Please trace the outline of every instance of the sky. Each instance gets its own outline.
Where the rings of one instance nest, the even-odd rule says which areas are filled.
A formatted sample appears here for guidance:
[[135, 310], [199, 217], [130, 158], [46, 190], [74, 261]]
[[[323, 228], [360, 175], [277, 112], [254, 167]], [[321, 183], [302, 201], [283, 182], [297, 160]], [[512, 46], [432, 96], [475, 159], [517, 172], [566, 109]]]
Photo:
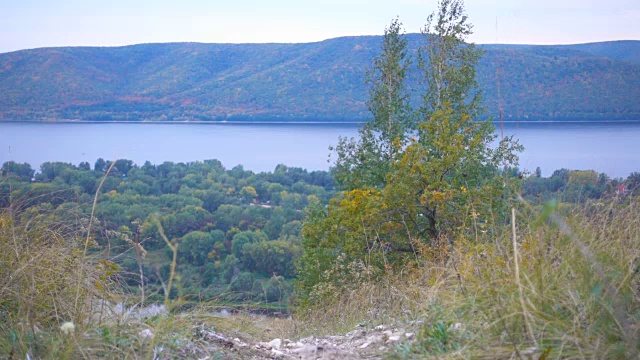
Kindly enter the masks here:
[[[436, 9], [438, 0], [136, 0], [0, 0], [0, 53], [32, 48], [55, 46], [114, 46], [158, 42], [248, 43], [281, 42], [290, 43], [319, 41], [340, 36], [373, 35], [381, 34], [393, 18], [399, 17], [407, 32], [419, 32], [425, 23], [427, 16]], [[469, 40], [479, 43], [541, 44], [564, 44], [616, 40], [640, 40], [640, 0], [465, 0], [466, 10], [475, 32]]]

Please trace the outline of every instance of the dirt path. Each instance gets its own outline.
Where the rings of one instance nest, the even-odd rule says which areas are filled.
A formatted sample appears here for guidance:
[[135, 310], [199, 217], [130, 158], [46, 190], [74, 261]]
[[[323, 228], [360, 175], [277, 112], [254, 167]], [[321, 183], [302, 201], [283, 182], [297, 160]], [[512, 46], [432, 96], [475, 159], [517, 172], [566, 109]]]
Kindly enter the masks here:
[[302, 359], [306, 360], [317, 359], [377, 359], [382, 358], [384, 354], [394, 350], [394, 346], [404, 340], [409, 340], [414, 337], [414, 334], [398, 328], [387, 328], [383, 326], [379, 326], [374, 329], [369, 330], [362, 328], [356, 329], [344, 335], [317, 337], [309, 337], [295, 341], [277, 338], [269, 342], [263, 342], [252, 344], [245, 343], [239, 339], [229, 339], [217, 333], [202, 334], [208, 340], [222, 345], [232, 352], [236, 352], [240, 355], [250, 357], [254, 359]]

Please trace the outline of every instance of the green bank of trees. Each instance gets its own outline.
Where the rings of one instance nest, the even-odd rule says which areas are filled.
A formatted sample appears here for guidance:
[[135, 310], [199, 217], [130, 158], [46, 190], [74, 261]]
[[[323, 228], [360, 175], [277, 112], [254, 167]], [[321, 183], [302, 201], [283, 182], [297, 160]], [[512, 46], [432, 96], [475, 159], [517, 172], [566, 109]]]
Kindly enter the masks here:
[[[451, 245], [458, 236], [465, 236], [472, 223], [480, 227], [493, 220], [505, 221], [506, 213], [518, 185], [518, 178], [511, 175], [517, 163], [517, 153], [522, 148], [511, 137], [501, 138], [497, 147], [490, 146], [495, 137], [490, 120], [477, 121], [483, 110], [475, 70], [481, 51], [465, 40], [472, 30], [460, 0], [442, 0], [437, 13], [430, 15], [423, 31], [424, 42], [417, 59], [420, 88], [408, 89], [407, 70], [411, 63], [399, 21], [395, 19], [385, 31], [381, 54], [373, 60], [372, 69], [369, 73], [371, 122], [362, 129], [358, 140], [342, 139], [336, 149], [335, 177], [343, 192], [326, 208], [318, 204], [312, 205], [303, 231], [305, 252], [300, 263], [300, 287], [304, 300], [312, 300], [315, 295], [322, 296], [323, 291], [334, 292], [334, 285], [343, 286], [353, 275], [353, 268], [373, 274], [406, 264], [409, 259], [418, 259], [426, 247], [434, 248]], [[419, 92], [421, 102], [417, 108], [411, 108], [408, 95], [411, 90]]]
[[[305, 208], [310, 201], [326, 203], [333, 193], [333, 182], [328, 172], [306, 170], [279, 165], [272, 173], [253, 173], [238, 166], [228, 170], [217, 160], [187, 163], [166, 162], [155, 166], [148, 162], [139, 166], [128, 160], [106, 161], [98, 158], [93, 169], [87, 162], [79, 165], [57, 162], [45, 162], [37, 173], [27, 164], [8, 162], [2, 165], [0, 176], [0, 212], [11, 209], [18, 223], [29, 227], [39, 223], [58, 224], [65, 226], [86, 226], [96, 190], [108, 170], [96, 205], [93, 238], [101, 249], [109, 249], [116, 262], [123, 270], [124, 278], [134, 292], [138, 290], [142, 268], [147, 297], [162, 296], [161, 283], [167, 281], [173, 255], [160, 235], [158, 223], [170, 242], [178, 246], [178, 272], [180, 280], [173, 295], [194, 296], [205, 299], [222, 296], [225, 300], [262, 301], [273, 299], [284, 300], [296, 271], [294, 264], [302, 252], [300, 233]], [[144, 250], [142, 259], [133, 251], [140, 244]]]
[[592, 170], [572, 170], [564, 169], [555, 170], [550, 177], [546, 178], [538, 176], [539, 172], [527, 178], [523, 185], [522, 192], [523, 197], [531, 203], [541, 203], [547, 201], [554, 200], [567, 203], [580, 204], [596, 199], [616, 197], [623, 200], [626, 196], [631, 196], [638, 195], [638, 181], [640, 178], [640, 174], [636, 172], [632, 173], [624, 180], [620, 178], [609, 178], [605, 173], [598, 173]]

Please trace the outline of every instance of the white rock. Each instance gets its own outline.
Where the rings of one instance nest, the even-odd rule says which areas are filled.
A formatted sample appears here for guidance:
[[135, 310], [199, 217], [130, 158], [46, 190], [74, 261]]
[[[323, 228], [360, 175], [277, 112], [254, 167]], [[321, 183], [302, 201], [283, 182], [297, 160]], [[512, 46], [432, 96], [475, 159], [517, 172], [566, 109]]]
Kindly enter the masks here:
[[151, 340], [154, 336], [154, 334], [152, 330], [148, 329], [143, 329], [139, 334], [140, 337], [144, 339], [150, 338]]
[[405, 333], [405, 337], [408, 339], [412, 338], [415, 334], [411, 332], [407, 333]]
[[394, 336], [389, 336], [388, 341], [389, 342], [396, 342], [400, 340], [400, 336], [398, 335], [392, 335]]
[[317, 349], [317, 347], [313, 345], [308, 344], [296, 349], [291, 350], [292, 353], [304, 353], [302, 352], [308, 353], [312, 353], [316, 351]]
[[65, 322], [61, 325], [60, 329], [63, 334], [67, 335], [72, 334], [75, 330], [75, 326], [73, 322]]
[[282, 340], [278, 338], [277, 338], [275, 339], [274, 339], [267, 344], [270, 349], [278, 350], [280, 349], [282, 344]]
[[360, 349], [363, 349], [369, 346], [371, 343], [367, 341], [368, 342], [366, 342], [359, 346]]
[[386, 329], [386, 326], [384, 325], [379, 325], [375, 327], [375, 330], [380, 331], [382, 331]]
[[455, 331], [459, 331], [463, 329], [463, 324], [461, 323], [456, 323], [452, 325], [451, 324], [451, 329]]
[[247, 347], [248, 345], [238, 338], [234, 338], [233, 341], [238, 347]]
[[302, 343], [297, 342], [288, 342], [288, 344], [285, 340], [284, 347], [289, 348], [293, 348], [300, 347], [297, 345]]
[[274, 349], [271, 350], [271, 354], [274, 358], [278, 359], [284, 357], [284, 353], [278, 350]]

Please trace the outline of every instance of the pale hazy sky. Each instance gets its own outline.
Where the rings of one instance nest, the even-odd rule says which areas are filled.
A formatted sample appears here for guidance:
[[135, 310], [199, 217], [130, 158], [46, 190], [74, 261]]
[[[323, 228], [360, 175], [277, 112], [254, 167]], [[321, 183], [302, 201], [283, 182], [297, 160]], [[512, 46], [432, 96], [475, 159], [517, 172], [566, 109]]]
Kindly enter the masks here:
[[[212, 43], [221, 42], [311, 42], [340, 36], [381, 34], [392, 18], [399, 16], [407, 32], [418, 32], [425, 22], [427, 15], [436, 9], [436, 0], [172, 0], [0, 0], [0, 52], [48, 46], [108, 46], [155, 42], [176, 42], [187, 41]], [[471, 40], [480, 43], [512, 43], [545, 44], [575, 43], [627, 39], [640, 40], [640, 0], [466, 0], [466, 8], [475, 32]]]

